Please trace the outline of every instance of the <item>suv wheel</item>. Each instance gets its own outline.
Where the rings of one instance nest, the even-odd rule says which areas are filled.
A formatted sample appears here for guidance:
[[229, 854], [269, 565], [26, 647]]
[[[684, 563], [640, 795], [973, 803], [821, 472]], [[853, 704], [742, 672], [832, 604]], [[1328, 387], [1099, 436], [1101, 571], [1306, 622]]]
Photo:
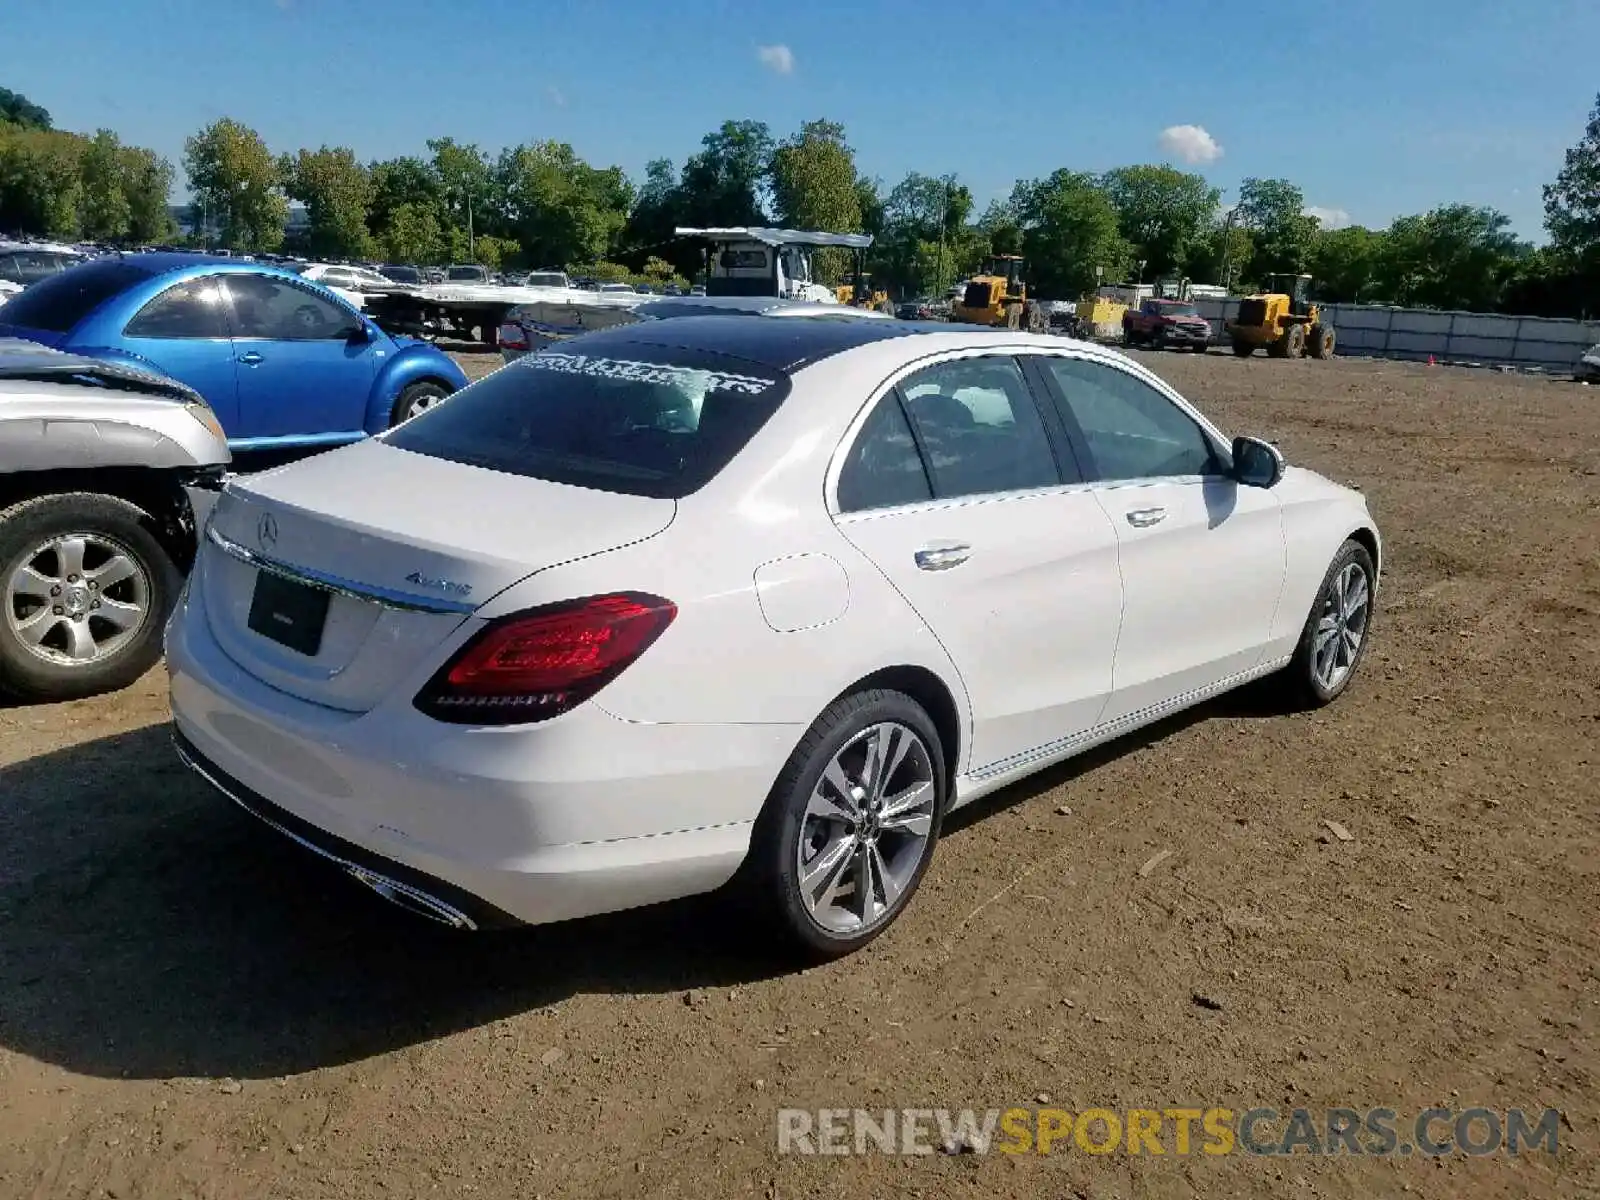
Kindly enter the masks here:
[[32, 498], [0, 512], [0, 689], [26, 701], [62, 701], [125, 687], [154, 666], [161, 656], [164, 623], [181, 587], [181, 577], [169, 554], [146, 526], [149, 517], [137, 507], [113, 497], [85, 492]]

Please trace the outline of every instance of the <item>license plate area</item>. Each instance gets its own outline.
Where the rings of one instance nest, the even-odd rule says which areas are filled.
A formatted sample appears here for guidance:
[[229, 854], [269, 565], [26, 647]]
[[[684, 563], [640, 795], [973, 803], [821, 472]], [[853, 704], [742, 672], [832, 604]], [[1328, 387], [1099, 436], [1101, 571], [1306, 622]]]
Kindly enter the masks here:
[[331, 596], [330, 592], [265, 571], [257, 573], [247, 623], [250, 630], [307, 657], [315, 657], [320, 651]]

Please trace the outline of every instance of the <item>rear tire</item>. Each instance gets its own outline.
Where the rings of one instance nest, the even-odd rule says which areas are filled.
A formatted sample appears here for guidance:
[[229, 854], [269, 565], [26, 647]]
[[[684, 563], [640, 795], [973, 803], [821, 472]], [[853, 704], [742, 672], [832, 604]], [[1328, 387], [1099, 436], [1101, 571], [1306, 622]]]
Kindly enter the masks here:
[[421, 381], [407, 386], [396, 400], [391, 415], [390, 428], [399, 425], [440, 402], [451, 394], [446, 387], [431, 381]]
[[183, 584], [173, 558], [148, 528], [149, 514], [120, 498], [92, 493], [68, 493], [31, 498], [0, 512], [0, 690], [28, 702], [57, 702], [122, 689], [150, 670], [161, 658], [164, 626]]
[[1232, 341], [1232, 349], [1235, 356], [1242, 358], [1248, 358], [1253, 354], [1255, 347], [1250, 343], [1238, 340]]
[[[781, 772], [756, 823], [740, 882], [755, 909], [787, 948], [811, 961], [827, 961], [855, 952], [882, 933], [908, 907], [935, 851], [946, 803], [947, 775], [943, 748], [932, 720], [911, 698], [899, 692], [875, 689], [845, 697], [828, 708], [806, 733]], [[872, 769], [885, 758], [890, 762], [887, 776]]]

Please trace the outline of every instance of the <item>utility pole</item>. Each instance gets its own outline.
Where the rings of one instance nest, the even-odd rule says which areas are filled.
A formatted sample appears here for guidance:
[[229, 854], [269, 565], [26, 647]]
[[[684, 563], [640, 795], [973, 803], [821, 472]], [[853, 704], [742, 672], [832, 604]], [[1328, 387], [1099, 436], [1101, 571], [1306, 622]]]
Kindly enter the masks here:
[[943, 275], [945, 256], [946, 229], [948, 217], [948, 211], [952, 185], [950, 176], [946, 176], [944, 180], [944, 188], [942, 196], [939, 237], [939, 248], [936, 272], [937, 285], [941, 293], [946, 286], [943, 281]]

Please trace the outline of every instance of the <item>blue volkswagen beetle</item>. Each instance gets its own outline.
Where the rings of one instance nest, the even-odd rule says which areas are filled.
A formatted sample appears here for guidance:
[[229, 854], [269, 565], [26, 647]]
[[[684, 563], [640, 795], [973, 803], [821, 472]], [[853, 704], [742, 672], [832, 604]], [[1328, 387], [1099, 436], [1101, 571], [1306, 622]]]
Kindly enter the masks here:
[[211, 404], [235, 452], [339, 445], [384, 431], [467, 385], [468, 379], [451, 357], [426, 342], [389, 335], [331, 291], [283, 269], [260, 263], [185, 253], [139, 253], [98, 258], [36, 282], [0, 308], [0, 336], [17, 336], [89, 357], [142, 364], [190, 385]]

